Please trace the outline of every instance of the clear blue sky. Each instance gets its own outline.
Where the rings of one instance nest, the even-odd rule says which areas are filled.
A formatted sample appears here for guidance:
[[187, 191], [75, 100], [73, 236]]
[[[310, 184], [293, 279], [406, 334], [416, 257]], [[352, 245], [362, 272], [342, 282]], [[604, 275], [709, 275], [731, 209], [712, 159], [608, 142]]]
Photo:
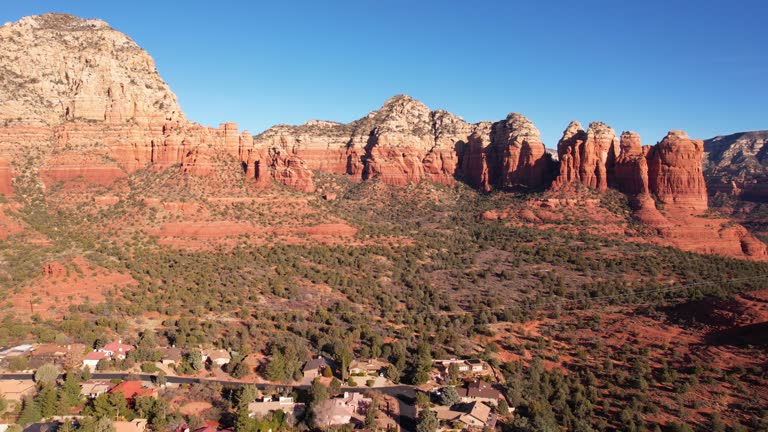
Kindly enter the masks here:
[[371, 0], [315, 1], [207, 1], [1, 0], [0, 22], [14, 21], [23, 16], [53, 11], [103, 19], [135, 40], [155, 58], [160, 73], [175, 92], [188, 118], [212, 126], [229, 119], [256, 133], [276, 123], [300, 123], [313, 118], [350, 121], [365, 115], [394, 94], [407, 93], [435, 109], [444, 108], [472, 122], [500, 119], [513, 110], [532, 118], [542, 133], [546, 145], [553, 148], [569, 120], [604, 121], [618, 130], [636, 130], [646, 143], [655, 143], [670, 129], [682, 129], [699, 138], [745, 130], [768, 129], [768, 0], [537, 1]]

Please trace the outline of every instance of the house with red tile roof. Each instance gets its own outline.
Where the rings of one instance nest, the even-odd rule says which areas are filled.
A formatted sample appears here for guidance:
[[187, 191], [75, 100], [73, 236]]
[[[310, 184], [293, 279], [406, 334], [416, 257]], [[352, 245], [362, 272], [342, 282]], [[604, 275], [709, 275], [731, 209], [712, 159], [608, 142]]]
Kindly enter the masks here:
[[153, 388], [145, 387], [143, 382], [139, 381], [123, 381], [116, 386], [109, 390], [108, 394], [114, 394], [119, 393], [123, 395], [125, 399], [132, 400], [140, 396], [157, 397], [157, 389]]
[[98, 351], [107, 353], [112, 359], [116, 359], [120, 360], [125, 359], [127, 353], [135, 349], [134, 346], [122, 343], [122, 339], [117, 341], [109, 342], [103, 347], [96, 350]]

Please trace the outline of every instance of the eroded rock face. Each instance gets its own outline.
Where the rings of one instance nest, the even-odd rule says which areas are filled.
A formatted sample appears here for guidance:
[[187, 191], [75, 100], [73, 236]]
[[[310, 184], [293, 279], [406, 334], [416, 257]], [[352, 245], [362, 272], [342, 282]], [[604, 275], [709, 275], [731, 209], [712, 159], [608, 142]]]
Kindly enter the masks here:
[[723, 193], [736, 196], [744, 200], [762, 202], [768, 202], [768, 144], [768, 131], [751, 131], [716, 137], [704, 140], [704, 172], [708, 190], [710, 194]]
[[233, 122], [212, 129], [186, 121], [173, 94], [157, 72], [150, 56], [124, 35], [98, 20], [85, 20], [57, 13], [23, 19], [0, 27], [0, 63], [7, 76], [0, 84], [0, 194], [12, 194], [12, 162], [32, 153], [40, 161], [39, 174], [46, 184], [79, 179], [104, 185], [144, 168], [164, 169], [177, 167], [190, 175], [208, 176], [223, 164], [241, 164], [245, 178], [262, 188], [273, 180], [302, 191], [315, 191], [312, 170], [348, 175], [354, 180], [380, 179], [384, 183], [400, 186], [425, 180], [449, 184], [460, 178], [482, 190], [511, 187], [544, 188], [556, 174], [555, 189], [578, 183], [602, 191], [613, 185], [644, 204], [655, 194], [665, 204], [685, 205], [697, 209], [706, 208], [706, 191], [701, 174], [701, 143], [674, 131], [652, 150], [643, 150], [638, 136], [624, 133], [621, 146], [612, 128], [595, 121], [585, 131], [578, 122], [570, 123], [558, 145], [559, 172], [544, 147], [537, 129], [526, 117], [512, 112], [503, 121], [471, 124], [445, 110], [432, 111], [414, 98], [402, 95], [391, 98], [381, 108], [349, 124], [313, 120], [301, 126], [278, 125], [254, 137], [239, 131]]
[[648, 161], [649, 190], [663, 203], [667, 204], [687, 207], [696, 211], [702, 211], [707, 209], [707, 195], [702, 166], [703, 150], [703, 141], [690, 139], [684, 131], [670, 131], [664, 139], [656, 145], [652, 147], [647, 157]]
[[[245, 152], [251, 155], [245, 162], [247, 174], [254, 163], [269, 167], [271, 176], [278, 179], [275, 169], [289, 160], [302, 161], [305, 168], [350, 175], [355, 180], [366, 180], [376, 178], [387, 184], [400, 186], [425, 180], [451, 185], [459, 177], [485, 191], [496, 187], [541, 187], [548, 181], [552, 162], [541, 141], [539, 132], [529, 120], [520, 114], [510, 114], [504, 122], [469, 124], [457, 116], [442, 110], [432, 111], [420, 102], [408, 96], [399, 95], [390, 99], [379, 109], [358, 120], [348, 124], [315, 121], [299, 126], [275, 126], [254, 138], [254, 148]], [[299, 171], [303, 165], [296, 161], [293, 166]]]
[[586, 133], [577, 121], [573, 121], [568, 126], [558, 144], [558, 158], [560, 162], [560, 172], [554, 183], [554, 188], [562, 188], [569, 184], [579, 183], [600, 191], [608, 190], [609, 178], [613, 176], [614, 165], [619, 152], [619, 142], [613, 129], [601, 122], [594, 122], [590, 124]]
[[504, 121], [493, 123], [485, 122], [477, 124], [473, 133], [469, 138], [469, 144], [464, 156], [462, 164], [465, 177], [469, 183], [487, 192], [494, 187], [524, 187], [537, 188], [545, 185], [548, 180], [552, 166], [551, 156], [546, 152], [538, 130], [525, 116], [511, 112]]
[[69, 120], [103, 121], [112, 123], [135, 122], [141, 124], [183, 119], [183, 115], [172, 92], [158, 74], [152, 58], [124, 34], [111, 28], [103, 20], [83, 19], [61, 13], [21, 18], [18, 22], [0, 26], [0, 64], [4, 69], [3, 78], [0, 82], [0, 125], [27, 124], [54, 126]]
[[[293, 183], [295, 178], [302, 178], [301, 190], [310, 190], [311, 172], [299, 172], [303, 170], [318, 170], [339, 174], [347, 174], [355, 180], [379, 179], [385, 183], [400, 186], [426, 179], [445, 184], [452, 184], [460, 163], [460, 155], [472, 130], [472, 126], [446, 111], [431, 111], [419, 101], [407, 96], [399, 95], [390, 99], [379, 109], [358, 120], [348, 124], [323, 121], [312, 121], [300, 126], [278, 125], [255, 137], [252, 149], [246, 149], [246, 173], [254, 172], [253, 178], [262, 183], [261, 176], [268, 175], [284, 184], [287, 178], [279, 171], [290, 165], [292, 172], [289, 183]], [[262, 168], [259, 175], [255, 175], [257, 165]]]
[[47, 14], [24, 18], [17, 22], [0, 27], [0, 69], [5, 71], [0, 83], [0, 156], [0, 193], [8, 194], [10, 170], [5, 168], [14, 160], [24, 164], [33, 156], [39, 165], [34, 167], [45, 184], [78, 179], [104, 185], [143, 168], [161, 169], [178, 166], [183, 172], [193, 175], [208, 175], [230, 155], [236, 164], [240, 143], [235, 123], [226, 123], [217, 128], [204, 127], [185, 120], [174, 95], [160, 77], [150, 56], [125, 35], [110, 28], [104, 21], [83, 19], [61, 14]]

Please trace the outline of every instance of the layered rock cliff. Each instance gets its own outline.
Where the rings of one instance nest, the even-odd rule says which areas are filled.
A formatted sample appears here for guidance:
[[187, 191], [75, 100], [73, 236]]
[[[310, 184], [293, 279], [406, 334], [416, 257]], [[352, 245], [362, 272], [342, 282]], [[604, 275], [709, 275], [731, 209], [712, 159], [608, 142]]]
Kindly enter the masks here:
[[670, 131], [664, 139], [650, 149], [648, 156], [649, 188], [661, 203], [687, 207], [693, 210], [707, 210], [707, 195], [702, 166], [703, 152], [703, 141], [690, 139], [684, 131]]
[[82, 19], [62, 14], [48, 14], [23, 18], [15, 23], [0, 26], [0, 76], [0, 125], [25, 124], [53, 126], [69, 120], [105, 121], [112, 123], [134, 122], [143, 123], [183, 120], [183, 115], [172, 92], [159, 75], [152, 58], [124, 34], [110, 28], [106, 22], [94, 19]]
[[613, 129], [601, 122], [590, 123], [588, 130], [584, 131], [579, 122], [573, 121], [568, 126], [558, 144], [558, 158], [560, 162], [560, 172], [552, 186], [557, 189], [572, 183], [579, 183], [600, 191], [607, 190], [609, 183], [609, 176], [612, 176], [616, 158], [619, 152], [619, 143]]
[[312, 121], [300, 126], [278, 125], [255, 137], [253, 148], [245, 150], [243, 159], [246, 167], [246, 175], [260, 181], [258, 176], [270, 174], [275, 179], [286, 184], [293, 184], [303, 190], [313, 190], [311, 173], [302, 171], [317, 170], [349, 175], [354, 180], [379, 179], [387, 184], [401, 186], [424, 179], [445, 184], [453, 184], [456, 179], [463, 179], [481, 189], [487, 191], [494, 187], [540, 187], [544, 185], [550, 170], [551, 158], [546, 153], [538, 131], [530, 121], [520, 114], [511, 114], [503, 121], [471, 124], [444, 110], [432, 111], [420, 102], [408, 96], [399, 95], [390, 99], [379, 109], [358, 120], [348, 124], [320, 121]]
[[768, 202], [768, 144], [768, 131], [743, 132], [725, 136], [720, 136], [704, 140], [704, 171], [707, 182], [707, 187], [710, 193], [725, 193], [749, 201]]
[[186, 121], [174, 95], [159, 75], [151, 57], [130, 39], [100, 20], [84, 19], [62, 14], [48, 14], [26, 18], [0, 27], [0, 75], [0, 178], [0, 193], [12, 194], [10, 162], [22, 163], [32, 157], [40, 163], [36, 168], [45, 184], [81, 178], [97, 184], [108, 184], [116, 179], [146, 167], [161, 169], [175, 166], [192, 175], [207, 175], [220, 163], [237, 163], [240, 141], [236, 125], [227, 122], [217, 129], [205, 127]]
[[402, 95], [391, 98], [381, 108], [349, 124], [313, 120], [301, 126], [278, 125], [258, 135], [238, 134], [237, 126], [228, 122], [217, 128], [204, 127], [185, 120], [172, 92], [160, 77], [150, 56], [124, 35], [98, 20], [87, 20], [57, 13], [27, 18], [0, 28], [0, 40], [5, 48], [0, 54], [0, 68], [5, 78], [0, 84], [0, 193], [12, 193], [12, 162], [31, 152], [40, 157], [39, 173], [46, 184], [80, 178], [103, 185], [143, 168], [164, 169], [176, 167], [191, 175], [208, 175], [220, 166], [241, 165], [246, 180], [262, 188], [273, 180], [307, 193], [315, 190], [313, 170], [347, 175], [356, 182], [376, 178], [395, 187], [426, 180], [447, 184], [462, 180], [481, 190], [512, 188], [546, 189], [551, 183], [556, 190], [578, 183], [602, 192], [611, 185], [632, 196], [637, 208], [650, 204], [652, 195], [664, 204], [688, 206], [698, 211], [706, 207], [706, 191], [701, 174], [702, 144], [675, 131], [653, 148], [643, 149], [637, 136], [624, 133], [621, 145], [612, 128], [595, 121], [585, 131], [578, 122], [571, 122], [558, 144], [558, 163], [547, 152], [534, 124], [521, 114], [511, 113], [502, 121], [471, 124], [444, 110], [433, 111], [413, 98]]

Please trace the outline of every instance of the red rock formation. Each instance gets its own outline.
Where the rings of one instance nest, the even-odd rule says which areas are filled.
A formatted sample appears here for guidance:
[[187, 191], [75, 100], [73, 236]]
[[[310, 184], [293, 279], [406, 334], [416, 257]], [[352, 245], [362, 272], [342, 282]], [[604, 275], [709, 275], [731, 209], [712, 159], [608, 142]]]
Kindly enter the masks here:
[[579, 183], [600, 191], [605, 191], [609, 184], [609, 177], [612, 177], [616, 158], [619, 152], [618, 143], [614, 130], [601, 122], [591, 122], [586, 133], [577, 121], [572, 121], [564, 132], [562, 137], [558, 144], [558, 154], [560, 162], [559, 174], [553, 184], [553, 188], [558, 189], [574, 183]]
[[0, 195], [7, 196], [13, 195], [12, 176], [10, 164], [6, 158], [0, 155]]
[[505, 121], [493, 123], [484, 122], [476, 125], [474, 133], [469, 137], [469, 144], [463, 158], [462, 169], [467, 182], [487, 192], [494, 187], [526, 187], [537, 188], [543, 186], [547, 181], [551, 167], [551, 159], [541, 141], [539, 132], [530, 120], [518, 113], [510, 113]]
[[[298, 173], [301, 169], [318, 170], [339, 174], [347, 174], [354, 180], [378, 179], [387, 184], [401, 186], [424, 179], [446, 184], [453, 184], [459, 164], [461, 152], [473, 127], [460, 119], [445, 111], [431, 111], [421, 103], [407, 96], [399, 95], [390, 99], [379, 109], [358, 120], [348, 124], [322, 121], [312, 121], [300, 126], [278, 125], [255, 137], [253, 147], [241, 149], [241, 154], [246, 170], [246, 176], [262, 183], [261, 175], [255, 176], [256, 163], [261, 167], [260, 172], [284, 183], [285, 176], [277, 172], [278, 167], [291, 165], [295, 175], [290, 178], [300, 177], [305, 181], [311, 180], [311, 173]], [[302, 184], [301, 189], [312, 189], [306, 184]]]
[[462, 162], [462, 168], [465, 178], [472, 186], [486, 192], [490, 191], [492, 182], [489, 166], [493, 166], [496, 164], [488, 162], [488, 149], [491, 148], [492, 124], [488, 122], [484, 122], [479, 124], [468, 140], [468, 146], [464, 154]]
[[621, 152], [615, 162], [614, 181], [617, 188], [628, 196], [630, 205], [635, 211], [635, 217], [643, 222], [656, 226], [666, 226], [668, 221], [658, 210], [654, 201], [650, 194], [648, 179], [648, 166], [646, 158], [646, 154], [649, 149], [642, 146], [640, 136], [633, 132], [623, 132], [620, 141]]
[[692, 140], [683, 131], [670, 131], [665, 138], [651, 149], [648, 155], [648, 167], [649, 189], [662, 203], [686, 208], [696, 211], [702, 211], [707, 209], [707, 195], [702, 166], [703, 150], [703, 142], [699, 140]]

